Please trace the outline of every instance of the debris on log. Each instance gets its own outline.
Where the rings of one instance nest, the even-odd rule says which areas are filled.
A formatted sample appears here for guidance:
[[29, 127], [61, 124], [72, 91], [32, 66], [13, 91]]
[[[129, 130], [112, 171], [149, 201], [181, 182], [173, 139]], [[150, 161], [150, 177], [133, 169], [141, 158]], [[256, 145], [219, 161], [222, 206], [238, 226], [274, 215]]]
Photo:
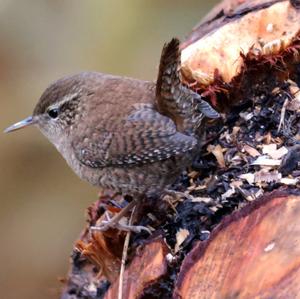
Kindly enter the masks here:
[[[163, 199], [149, 198], [138, 205], [134, 215], [133, 223], [149, 228], [152, 233], [143, 232], [131, 235], [123, 281], [123, 299], [194, 298], [217, 298], [297, 298], [295, 281], [299, 278], [299, 245], [296, 238], [299, 233], [300, 141], [300, 1], [226, 0], [219, 5], [199, 24], [182, 44], [182, 78], [185, 84], [200, 94], [221, 112], [222, 119], [206, 122], [202, 148], [191, 168], [183, 172], [172, 188], [181, 195], [176, 198], [166, 195]], [[111, 229], [105, 232], [90, 231], [90, 227], [98, 224], [103, 218], [107, 210], [115, 214], [132, 199], [103, 193], [101, 197], [89, 210], [89, 219], [87, 227], [75, 245], [72, 256], [72, 266], [62, 295], [62, 299], [85, 299], [118, 298], [119, 275], [126, 233]], [[128, 221], [130, 214], [121, 221]]]

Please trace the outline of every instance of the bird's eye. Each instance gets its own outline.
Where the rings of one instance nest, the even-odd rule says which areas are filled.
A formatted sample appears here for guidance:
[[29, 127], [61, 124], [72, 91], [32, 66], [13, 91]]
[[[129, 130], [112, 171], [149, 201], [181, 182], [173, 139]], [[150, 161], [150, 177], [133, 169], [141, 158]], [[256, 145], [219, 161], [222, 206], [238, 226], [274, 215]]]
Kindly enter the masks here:
[[59, 111], [59, 109], [57, 108], [51, 108], [53, 109], [49, 109], [47, 112], [50, 117], [54, 119], [58, 117]]

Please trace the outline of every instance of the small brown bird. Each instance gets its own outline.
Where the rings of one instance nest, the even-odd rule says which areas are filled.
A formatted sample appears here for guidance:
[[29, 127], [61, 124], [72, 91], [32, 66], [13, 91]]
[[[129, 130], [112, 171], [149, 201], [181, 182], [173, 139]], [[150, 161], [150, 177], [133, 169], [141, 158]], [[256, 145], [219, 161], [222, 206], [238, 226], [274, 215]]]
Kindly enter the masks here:
[[[7, 128], [4, 132], [9, 132], [35, 124], [42, 132], [56, 147], [79, 177], [94, 185], [114, 190], [123, 194], [132, 195], [134, 199], [159, 194], [174, 182], [182, 170], [190, 164], [194, 154], [199, 147], [198, 137], [195, 133], [198, 129], [204, 116], [215, 119], [220, 115], [196, 93], [182, 85], [179, 72], [180, 62], [179, 40], [173, 39], [170, 43], [166, 44], [162, 53], [157, 83], [138, 80], [93, 72], [85, 72], [61, 79], [51, 84], [42, 95], [35, 108], [32, 116]], [[101, 227], [102, 231], [113, 226], [120, 227], [118, 220], [134, 205], [134, 201], [117, 215]]]

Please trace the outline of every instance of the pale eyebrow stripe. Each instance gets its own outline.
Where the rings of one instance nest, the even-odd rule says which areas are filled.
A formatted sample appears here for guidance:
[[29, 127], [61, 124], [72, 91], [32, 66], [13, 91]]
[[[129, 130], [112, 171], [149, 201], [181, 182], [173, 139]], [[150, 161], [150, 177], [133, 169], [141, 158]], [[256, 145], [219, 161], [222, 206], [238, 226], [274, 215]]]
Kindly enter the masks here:
[[65, 96], [62, 100], [48, 107], [51, 109], [60, 107], [64, 104], [72, 100], [78, 96], [80, 94], [77, 92], [75, 93], [74, 93], [70, 95]]

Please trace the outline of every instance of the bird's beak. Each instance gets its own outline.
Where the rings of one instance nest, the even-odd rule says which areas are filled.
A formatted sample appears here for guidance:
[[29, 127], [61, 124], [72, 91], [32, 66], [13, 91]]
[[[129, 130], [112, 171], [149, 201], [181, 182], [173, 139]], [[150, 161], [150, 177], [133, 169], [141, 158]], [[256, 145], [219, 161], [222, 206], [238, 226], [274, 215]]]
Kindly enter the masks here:
[[36, 123], [36, 120], [31, 116], [26, 118], [25, 119], [10, 126], [4, 130], [4, 133], [8, 133], [13, 131], [21, 129], [34, 124]]

